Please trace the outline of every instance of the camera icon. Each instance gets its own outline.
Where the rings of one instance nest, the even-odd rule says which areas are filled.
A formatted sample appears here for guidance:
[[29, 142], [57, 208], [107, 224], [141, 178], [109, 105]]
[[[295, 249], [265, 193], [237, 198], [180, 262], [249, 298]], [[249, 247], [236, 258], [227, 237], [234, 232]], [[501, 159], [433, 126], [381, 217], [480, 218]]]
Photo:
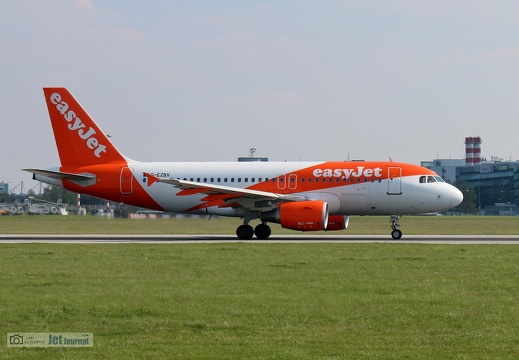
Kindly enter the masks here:
[[11, 345], [22, 345], [24, 337], [21, 335], [13, 335], [9, 337], [9, 341]]

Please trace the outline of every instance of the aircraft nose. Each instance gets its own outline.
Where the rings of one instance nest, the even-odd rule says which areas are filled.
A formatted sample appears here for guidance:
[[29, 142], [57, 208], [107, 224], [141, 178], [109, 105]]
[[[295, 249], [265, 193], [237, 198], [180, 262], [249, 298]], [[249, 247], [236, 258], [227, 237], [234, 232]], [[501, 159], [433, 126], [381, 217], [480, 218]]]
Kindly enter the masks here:
[[455, 187], [451, 185], [449, 185], [449, 187], [446, 198], [447, 198], [449, 203], [454, 207], [458, 206], [463, 200], [463, 195], [461, 191]]

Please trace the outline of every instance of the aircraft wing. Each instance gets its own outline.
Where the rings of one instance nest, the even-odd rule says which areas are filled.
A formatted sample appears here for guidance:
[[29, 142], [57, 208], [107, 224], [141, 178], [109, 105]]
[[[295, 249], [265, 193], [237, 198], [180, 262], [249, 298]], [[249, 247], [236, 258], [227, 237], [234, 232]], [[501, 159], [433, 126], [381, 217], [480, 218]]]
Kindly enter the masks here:
[[204, 183], [190, 181], [171, 178], [159, 178], [149, 174], [145, 174], [148, 179], [148, 185], [150, 186], [155, 182], [159, 182], [169, 184], [181, 189], [177, 196], [181, 196], [197, 194], [204, 194], [208, 196], [200, 200], [208, 202], [222, 201], [226, 204], [236, 203], [250, 209], [258, 207], [258, 204], [263, 201], [269, 202], [296, 201], [304, 201], [306, 197], [300, 196], [288, 195], [249, 189], [233, 187]]

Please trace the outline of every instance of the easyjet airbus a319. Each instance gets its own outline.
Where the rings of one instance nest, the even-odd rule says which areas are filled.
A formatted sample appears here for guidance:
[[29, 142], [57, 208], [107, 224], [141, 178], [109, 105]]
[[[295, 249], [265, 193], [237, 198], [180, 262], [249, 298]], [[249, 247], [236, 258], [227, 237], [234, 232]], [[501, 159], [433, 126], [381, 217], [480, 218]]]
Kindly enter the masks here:
[[[188, 214], [216, 215], [243, 218], [243, 223], [235, 230], [239, 239], [251, 239], [254, 235], [260, 239], [266, 239], [272, 234], [268, 223], [278, 223], [284, 228], [300, 231], [341, 230], [347, 228], [350, 215], [391, 215], [392, 238], [399, 239], [402, 235], [398, 222], [401, 215], [446, 211], [460, 204], [463, 198], [462, 193], [431, 170], [416, 165], [393, 162], [361, 162], [355, 161], [313, 162], [141, 162], [132, 160], [121, 154], [66, 88], [43, 88], [61, 164], [57, 169], [23, 169], [33, 173], [34, 179], [72, 191], [126, 204], [161, 211]], [[256, 220], [260, 222], [253, 228], [249, 223]]]

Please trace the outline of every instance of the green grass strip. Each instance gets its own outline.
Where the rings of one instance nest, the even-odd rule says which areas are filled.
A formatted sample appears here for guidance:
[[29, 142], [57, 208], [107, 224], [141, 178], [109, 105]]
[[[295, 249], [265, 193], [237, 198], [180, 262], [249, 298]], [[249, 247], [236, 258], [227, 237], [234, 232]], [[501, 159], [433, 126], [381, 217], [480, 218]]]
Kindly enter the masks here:
[[519, 253], [514, 245], [337, 244], [263, 244], [257, 243], [162, 245], [137, 244], [97, 245], [51, 244], [4, 244], [0, 246], [0, 328], [5, 340], [6, 332], [94, 332], [94, 348], [0, 348], [0, 359], [104, 358], [109, 359], [243, 359], [513, 359], [519, 357]]
[[[67, 215], [69, 216], [50, 215], [28, 216], [0, 216], [0, 233], [5, 234], [72, 234], [76, 233], [85, 234], [234, 234], [237, 228], [243, 221], [238, 218], [228, 218], [216, 217], [209, 220], [205, 218], [142, 219], [127, 219], [98, 217], [89, 215], [85, 216]], [[502, 216], [498, 217], [472, 216], [403, 216], [400, 222], [404, 235], [439, 234], [450, 235], [459, 234], [468, 235], [472, 234], [489, 235], [513, 235], [519, 233], [519, 216]], [[316, 235], [320, 234], [349, 235], [390, 235], [390, 229], [389, 216], [353, 216], [350, 220], [350, 224], [347, 230], [328, 232], [314, 232], [302, 233], [284, 229], [276, 224], [269, 224], [272, 228], [272, 235], [282, 234]], [[260, 222], [256, 220], [250, 223], [254, 226]]]

